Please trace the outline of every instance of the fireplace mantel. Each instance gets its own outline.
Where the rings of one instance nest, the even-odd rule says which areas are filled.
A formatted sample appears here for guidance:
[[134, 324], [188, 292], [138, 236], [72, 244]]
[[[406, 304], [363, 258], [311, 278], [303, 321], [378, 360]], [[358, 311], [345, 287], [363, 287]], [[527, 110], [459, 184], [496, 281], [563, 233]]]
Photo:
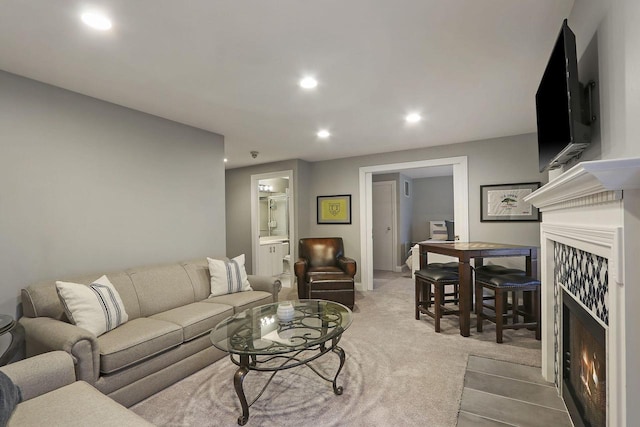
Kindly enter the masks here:
[[[603, 288], [605, 310], [608, 316], [603, 324], [607, 332], [607, 414], [609, 427], [629, 425], [627, 420], [639, 418], [640, 410], [633, 402], [640, 393], [640, 378], [631, 362], [640, 348], [635, 327], [639, 320], [633, 301], [640, 301], [640, 268], [637, 262], [624, 263], [625, 258], [635, 260], [640, 250], [637, 237], [625, 239], [625, 236], [640, 236], [640, 158], [630, 158], [583, 162], [571, 168], [525, 198], [542, 212], [541, 237], [542, 321], [542, 373], [545, 378], [558, 384], [562, 374], [558, 370], [559, 351], [558, 322], [562, 319], [557, 310], [562, 298], [558, 296], [559, 288], [565, 288], [554, 275], [556, 265], [565, 266], [553, 251], [559, 245], [603, 257], [608, 265], [608, 281]], [[596, 318], [596, 312], [590, 300], [585, 302], [574, 298]]]
[[537, 207], [543, 212], [545, 211], [565, 208], [617, 200], [621, 199], [621, 190], [640, 189], [640, 158], [591, 161], [578, 164], [526, 197], [525, 200]]

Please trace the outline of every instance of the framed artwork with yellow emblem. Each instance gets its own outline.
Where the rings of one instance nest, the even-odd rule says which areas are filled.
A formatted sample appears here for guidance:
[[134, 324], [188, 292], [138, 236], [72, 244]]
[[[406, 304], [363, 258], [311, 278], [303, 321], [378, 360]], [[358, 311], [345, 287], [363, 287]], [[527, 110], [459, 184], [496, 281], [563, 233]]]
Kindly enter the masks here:
[[335, 195], [331, 196], [317, 196], [317, 224], [351, 224], [351, 195]]

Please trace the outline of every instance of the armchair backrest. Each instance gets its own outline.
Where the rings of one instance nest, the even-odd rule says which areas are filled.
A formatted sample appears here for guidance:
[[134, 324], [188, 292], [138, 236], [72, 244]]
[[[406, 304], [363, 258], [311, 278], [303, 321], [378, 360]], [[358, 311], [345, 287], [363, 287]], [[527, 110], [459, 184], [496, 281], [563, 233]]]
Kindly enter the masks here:
[[328, 238], [304, 238], [299, 240], [299, 257], [307, 260], [310, 267], [314, 267], [337, 266], [337, 258], [344, 256], [344, 249], [342, 237], [330, 237]]

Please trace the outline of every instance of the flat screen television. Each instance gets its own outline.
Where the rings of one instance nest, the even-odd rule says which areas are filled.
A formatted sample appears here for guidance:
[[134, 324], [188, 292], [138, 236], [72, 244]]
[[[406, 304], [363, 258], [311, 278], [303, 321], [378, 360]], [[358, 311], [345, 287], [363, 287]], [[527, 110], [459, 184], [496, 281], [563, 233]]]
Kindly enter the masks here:
[[583, 85], [578, 81], [578, 71], [575, 36], [565, 19], [536, 93], [536, 105], [539, 165], [540, 172], [559, 167], [578, 155], [590, 144], [591, 132], [589, 123], [590, 119], [585, 107], [586, 102]]

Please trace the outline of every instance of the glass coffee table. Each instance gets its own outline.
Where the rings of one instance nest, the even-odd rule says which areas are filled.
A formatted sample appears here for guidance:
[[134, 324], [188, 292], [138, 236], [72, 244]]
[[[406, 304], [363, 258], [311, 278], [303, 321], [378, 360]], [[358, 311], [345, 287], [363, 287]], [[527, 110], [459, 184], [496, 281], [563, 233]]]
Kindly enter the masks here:
[[[323, 300], [302, 300], [275, 303], [252, 308], [236, 314], [222, 321], [209, 335], [214, 346], [229, 353], [231, 361], [239, 367], [234, 376], [234, 386], [242, 407], [242, 414], [238, 419], [238, 424], [243, 425], [247, 423], [249, 416], [249, 408], [263, 393], [277, 372], [303, 365], [308, 367], [324, 380], [332, 383], [334, 394], [342, 395], [343, 388], [337, 385], [337, 378], [343, 367], [345, 360], [345, 352], [338, 344], [344, 331], [348, 328], [352, 320], [352, 311], [342, 304]], [[253, 401], [248, 402], [243, 389], [243, 381], [249, 371], [273, 372]], [[309, 363], [330, 352], [337, 354], [340, 360], [339, 366], [333, 378], [326, 377]], [[288, 307], [289, 303], [293, 306], [293, 310]]]

